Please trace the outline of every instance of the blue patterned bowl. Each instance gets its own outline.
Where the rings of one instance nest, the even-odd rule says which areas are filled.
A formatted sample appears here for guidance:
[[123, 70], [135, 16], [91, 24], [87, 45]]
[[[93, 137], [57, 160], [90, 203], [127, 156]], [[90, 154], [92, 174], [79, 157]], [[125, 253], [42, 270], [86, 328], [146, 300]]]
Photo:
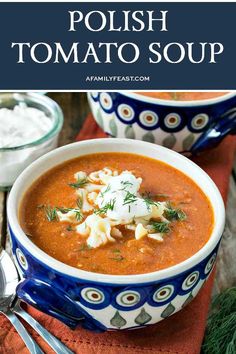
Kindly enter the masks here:
[[[118, 330], [138, 328], [156, 323], [179, 311], [194, 298], [209, 276], [215, 263], [218, 248], [224, 226], [225, 213], [222, 198], [217, 188], [208, 175], [192, 162], [176, 152], [154, 144], [126, 139], [95, 139], [64, 146], [49, 153], [40, 158], [28, 167], [20, 176], [15, 183], [10, 193], [7, 208], [13, 255], [22, 279], [17, 289], [17, 293], [20, 298], [44, 312], [55, 317], [73, 328], [80, 324], [84, 327], [95, 330]], [[145, 274], [121, 276], [117, 275], [98, 274], [73, 268], [56, 260], [42, 251], [25, 235], [18, 221], [18, 214], [19, 204], [24, 193], [39, 176], [55, 166], [67, 160], [80, 156], [96, 152], [132, 152], [163, 161], [182, 171], [193, 179], [205, 193], [211, 202], [214, 210], [215, 224], [210, 239], [202, 249], [190, 258], [181, 263], [167, 269]]]
[[128, 92], [92, 92], [88, 94], [88, 100], [95, 119], [101, 128], [109, 135], [113, 137], [136, 139], [159, 144], [180, 152], [189, 152], [194, 154], [215, 146], [228, 134], [236, 134], [236, 93], [228, 93], [217, 98], [198, 101], [176, 101], [157, 99], [134, 93]]

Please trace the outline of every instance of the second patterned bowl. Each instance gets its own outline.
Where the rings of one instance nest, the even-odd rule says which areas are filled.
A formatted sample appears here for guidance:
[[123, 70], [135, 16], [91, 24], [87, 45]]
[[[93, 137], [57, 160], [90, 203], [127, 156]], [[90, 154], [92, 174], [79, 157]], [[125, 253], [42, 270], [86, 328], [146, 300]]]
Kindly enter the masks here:
[[179, 152], [192, 153], [197, 153], [209, 148], [216, 146], [227, 134], [236, 134], [236, 94], [231, 92], [219, 97], [209, 99], [190, 101], [182, 101], [166, 100], [148, 97], [140, 94], [128, 92], [90, 92], [88, 96], [89, 103], [95, 120], [104, 131], [104, 132], [113, 137], [136, 139], [154, 143], [167, 147]]

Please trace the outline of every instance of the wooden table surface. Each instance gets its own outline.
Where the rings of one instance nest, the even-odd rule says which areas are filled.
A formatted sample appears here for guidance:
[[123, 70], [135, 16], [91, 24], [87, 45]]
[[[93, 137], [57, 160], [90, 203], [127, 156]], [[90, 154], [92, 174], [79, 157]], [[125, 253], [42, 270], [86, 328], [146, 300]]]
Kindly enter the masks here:
[[[229, 287], [236, 285], [236, 264], [235, 260], [236, 244], [236, 213], [235, 215], [236, 207], [236, 163], [235, 166], [235, 171], [233, 171], [230, 180], [230, 186], [228, 198], [226, 226], [221, 247], [219, 253], [215, 283], [213, 293], [216, 294]], [[89, 111], [90, 111], [85, 93], [50, 93], [49, 96], [59, 103], [63, 111], [65, 120], [63, 129], [60, 136], [59, 145], [64, 145], [74, 141]], [[7, 193], [0, 192], [0, 237], [1, 245], [9, 251], [9, 243], [7, 234], [6, 217], [6, 205]]]

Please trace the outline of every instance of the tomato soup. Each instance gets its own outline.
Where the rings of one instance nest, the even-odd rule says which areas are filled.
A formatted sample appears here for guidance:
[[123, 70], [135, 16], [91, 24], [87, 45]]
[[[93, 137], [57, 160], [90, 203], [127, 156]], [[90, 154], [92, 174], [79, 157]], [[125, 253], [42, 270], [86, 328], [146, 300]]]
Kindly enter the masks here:
[[19, 215], [21, 225], [28, 237], [41, 249], [49, 255], [62, 262], [76, 268], [98, 273], [123, 275], [147, 273], [170, 267], [183, 261], [195, 254], [205, 245], [211, 234], [214, 222], [213, 211], [209, 200], [200, 188], [188, 177], [174, 168], [162, 162], [139, 155], [124, 153], [98, 153], [84, 156], [68, 161], [50, 170], [33, 183], [24, 196], [20, 206]]
[[228, 93], [229, 92], [137, 92], [137, 94], [138, 94], [150, 97], [155, 98], [166, 100], [185, 101], [203, 100], [215, 98], [220, 97]]

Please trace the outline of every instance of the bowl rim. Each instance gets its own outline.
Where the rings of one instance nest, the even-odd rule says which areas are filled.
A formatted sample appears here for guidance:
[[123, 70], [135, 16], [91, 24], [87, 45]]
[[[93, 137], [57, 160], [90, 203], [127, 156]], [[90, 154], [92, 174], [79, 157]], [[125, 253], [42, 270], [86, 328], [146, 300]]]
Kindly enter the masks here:
[[[118, 92], [118, 93], [127, 97], [140, 101], [164, 106], [179, 107], [191, 107], [206, 106], [216, 104], [222, 102], [223, 102], [236, 96], [236, 91], [225, 91], [229, 93], [227, 93], [221, 96], [215, 98], [205, 99], [204, 100], [180, 101], [166, 100], [158, 98], [151, 97], [143, 95], [138, 92], [144, 92], [142, 91], [135, 91], [137, 92], [129, 91], [122, 91]], [[182, 92], [178, 90], [174, 91], [170, 91], [166, 90], [166, 91], [161, 90], [157, 92]], [[203, 92], [205, 91], [200, 91], [194, 90], [196, 91], [189, 91], [192, 92]], [[147, 92], [155, 92], [158, 90], [152, 91], [154, 90], [151, 90]], [[210, 90], [206, 92], [219, 92], [217, 91], [210, 91]], [[220, 92], [224, 92], [223, 90]]]
[[54, 136], [60, 132], [63, 125], [64, 118], [63, 113], [59, 105], [52, 99], [44, 94], [32, 93], [16, 92], [12, 93], [8, 93], [0, 93], [0, 96], [3, 95], [11, 97], [14, 100], [21, 102], [37, 102], [42, 106], [49, 107], [53, 112], [55, 118], [52, 126], [50, 130], [40, 138], [25, 144], [9, 147], [0, 147], [0, 152], [9, 152], [17, 150], [20, 150], [33, 147], [42, 144], [47, 141], [54, 137]]
[[[9, 225], [14, 235], [21, 245], [35, 258], [47, 266], [62, 274], [82, 280], [104, 284], [123, 284], [130, 285], [155, 282], [172, 277], [187, 271], [209, 256], [220, 240], [224, 229], [225, 219], [225, 210], [223, 201], [220, 193], [217, 187], [210, 177], [196, 164], [187, 158], [174, 151], [161, 146], [146, 142], [129, 139], [117, 139], [108, 138], [104, 139], [95, 139], [72, 143], [56, 149], [44, 155], [35, 161], [22, 172], [14, 184], [10, 192], [7, 204], [7, 213]], [[53, 159], [53, 167], [73, 158], [74, 157], [67, 158], [67, 152], [71, 150], [78, 152], [80, 147], [86, 148], [89, 145], [96, 150], [98, 146], [109, 145], [113, 146], [112, 152], [119, 152], [119, 144], [126, 145], [125, 149], [131, 148], [136, 146], [140, 148], [155, 149], [158, 157], [158, 151], [168, 154], [170, 158], [179, 163], [183, 162], [183, 164], [195, 172], [199, 173], [204, 180], [204, 186], [208, 184], [208, 190], [211, 189], [210, 201], [215, 198], [217, 201], [216, 205], [212, 204], [214, 215], [217, 213], [220, 217], [214, 220], [214, 226], [210, 237], [206, 244], [196, 253], [186, 260], [171, 267], [148, 273], [132, 275], [115, 275], [96, 273], [78, 269], [61, 262], [50, 256], [34, 244], [25, 234], [18, 221], [18, 209], [23, 196], [21, 192], [26, 184], [27, 190], [32, 183], [27, 186], [27, 182], [27, 178], [33, 171], [37, 171], [38, 167], [43, 166], [48, 159]], [[62, 161], [54, 163], [59, 155], [64, 156]], [[42, 175], [40, 172], [34, 179], [34, 181]], [[134, 152], [134, 154], [142, 155], [141, 153]], [[81, 156], [88, 153], [82, 153]], [[158, 160], [164, 161], [162, 158]], [[19, 200], [17, 205], [17, 197]], [[204, 190], [200, 187], [206, 195]]]

